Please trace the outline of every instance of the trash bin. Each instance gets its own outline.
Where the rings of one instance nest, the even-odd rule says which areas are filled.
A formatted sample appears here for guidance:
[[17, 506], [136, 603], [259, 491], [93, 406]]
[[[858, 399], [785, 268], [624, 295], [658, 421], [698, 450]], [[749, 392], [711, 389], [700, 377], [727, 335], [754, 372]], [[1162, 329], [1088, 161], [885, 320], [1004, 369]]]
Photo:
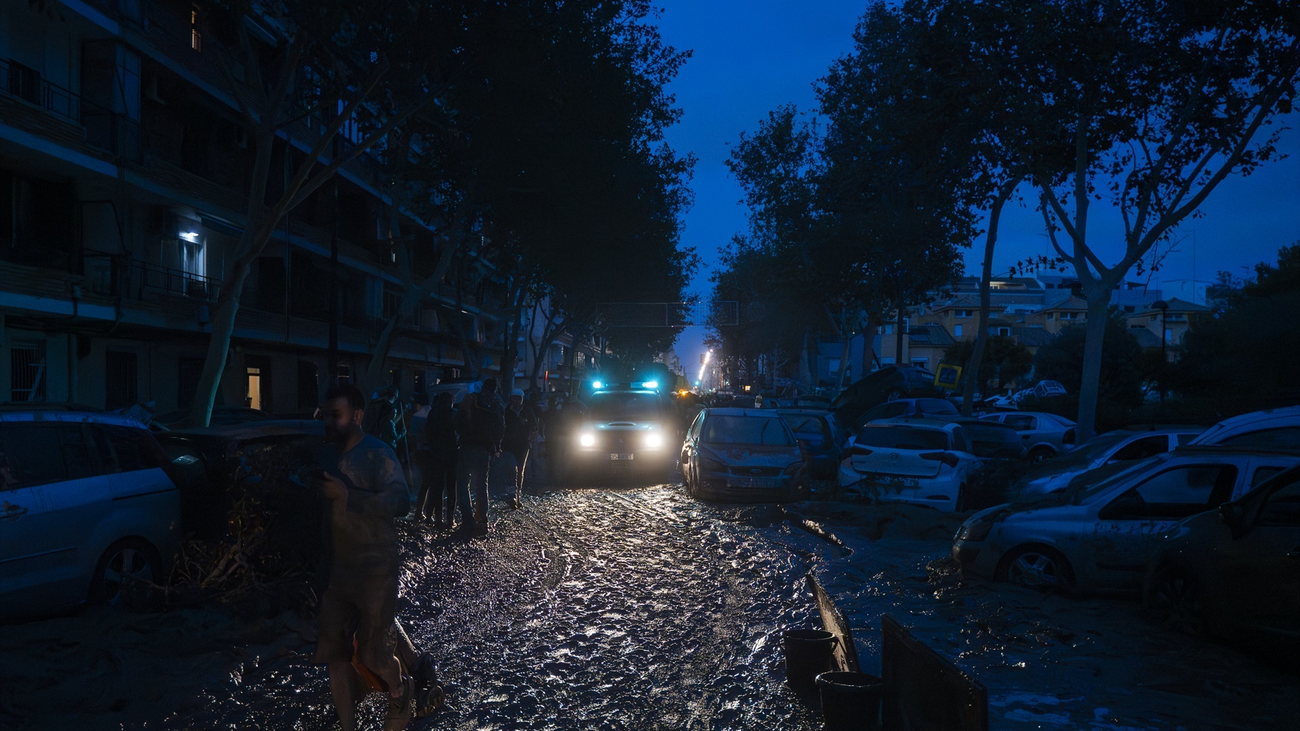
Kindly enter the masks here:
[[882, 679], [876, 676], [858, 672], [831, 671], [819, 674], [816, 678], [816, 684], [820, 692], [825, 731], [876, 731], [880, 729], [881, 709], [884, 687]]
[[794, 687], [814, 687], [817, 676], [833, 669], [833, 651], [837, 639], [832, 633], [820, 630], [797, 629], [785, 631], [783, 638], [783, 646], [786, 663], [787, 683]]

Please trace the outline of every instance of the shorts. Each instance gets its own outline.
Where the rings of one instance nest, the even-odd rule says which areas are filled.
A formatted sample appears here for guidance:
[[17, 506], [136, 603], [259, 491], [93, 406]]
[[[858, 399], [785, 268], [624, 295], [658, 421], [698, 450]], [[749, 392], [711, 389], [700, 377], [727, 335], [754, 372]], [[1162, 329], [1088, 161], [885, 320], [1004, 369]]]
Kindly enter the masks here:
[[379, 670], [391, 664], [396, 653], [396, 639], [393, 632], [398, 586], [397, 573], [382, 572], [359, 575], [335, 571], [321, 600], [318, 616], [319, 638], [313, 660], [319, 664], [351, 661], [353, 657], [353, 639], [355, 635], [357, 658], [368, 668]]

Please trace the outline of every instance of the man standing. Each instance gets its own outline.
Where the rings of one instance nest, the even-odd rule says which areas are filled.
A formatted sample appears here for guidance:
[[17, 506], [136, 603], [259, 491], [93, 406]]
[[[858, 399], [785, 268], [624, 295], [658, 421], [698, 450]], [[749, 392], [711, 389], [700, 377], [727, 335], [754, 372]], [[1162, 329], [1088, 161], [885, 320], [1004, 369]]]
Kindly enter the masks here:
[[537, 417], [529, 406], [524, 403], [524, 392], [519, 389], [514, 389], [505, 412], [505, 429], [502, 441], [502, 451], [510, 453], [514, 457], [515, 463], [513, 471], [515, 489], [511, 504], [513, 508], [518, 509], [522, 506], [522, 493], [525, 471], [533, 440], [537, 432]]
[[[498, 453], [504, 429], [504, 407], [496, 393], [496, 379], [488, 378], [483, 383], [479, 393], [469, 393], [462, 402], [457, 417], [457, 432], [461, 436], [457, 459], [458, 481], [457, 500], [460, 504], [462, 516], [461, 530], [471, 534], [484, 535], [488, 533], [487, 511], [489, 495], [489, 479], [492, 460]], [[471, 490], [474, 494], [471, 501]]]
[[[416, 517], [425, 521], [432, 520], [438, 530], [452, 525], [456, 504], [456, 491], [457, 437], [451, 392], [443, 391], [436, 397], [428, 415], [422, 442], [426, 447], [421, 490], [417, 504]], [[446, 506], [444, 514], [444, 495]]]
[[375, 676], [388, 691], [388, 712], [383, 728], [387, 731], [403, 730], [411, 719], [414, 682], [405, 674], [398, 658], [395, 618], [399, 573], [399, 549], [394, 517], [406, 514], [410, 504], [403, 472], [392, 449], [373, 436], [365, 435], [361, 427], [365, 409], [365, 398], [355, 385], [341, 384], [328, 390], [319, 412], [330, 447], [316, 479], [327, 502], [332, 546], [328, 585], [322, 596], [319, 613], [319, 637], [314, 662], [327, 665], [330, 687], [343, 731], [355, 731], [355, 702], [360, 699], [353, 652], [359, 664]]

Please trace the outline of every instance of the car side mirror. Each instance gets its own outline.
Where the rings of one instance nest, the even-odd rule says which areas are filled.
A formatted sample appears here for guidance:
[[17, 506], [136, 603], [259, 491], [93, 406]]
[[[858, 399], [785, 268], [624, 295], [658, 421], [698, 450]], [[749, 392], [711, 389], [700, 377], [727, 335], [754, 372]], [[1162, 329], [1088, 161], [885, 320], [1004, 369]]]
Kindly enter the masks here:
[[1234, 539], [1240, 538], [1244, 531], [1244, 508], [1239, 504], [1231, 502], [1221, 504], [1218, 511], [1220, 518], [1231, 530]]

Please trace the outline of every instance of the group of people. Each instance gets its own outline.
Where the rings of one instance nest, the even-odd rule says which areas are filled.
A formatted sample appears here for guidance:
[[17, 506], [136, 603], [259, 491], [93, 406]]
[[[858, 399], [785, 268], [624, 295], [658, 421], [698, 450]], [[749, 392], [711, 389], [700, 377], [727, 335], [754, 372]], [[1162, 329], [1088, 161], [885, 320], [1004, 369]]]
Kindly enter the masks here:
[[419, 408], [413, 413], [411, 432], [414, 444], [415, 465], [419, 472], [421, 487], [415, 507], [415, 520], [433, 524], [436, 529], [453, 528], [456, 507], [460, 506], [461, 523], [458, 530], [470, 534], [485, 535], [488, 531], [487, 512], [490, 474], [493, 462], [499, 457], [510, 456], [514, 490], [511, 506], [519, 509], [529, 459], [539, 432], [539, 421], [532, 407], [526, 403], [523, 391], [516, 388], [505, 403], [498, 397], [496, 380], [488, 377], [477, 390], [472, 390], [456, 405], [450, 392], [441, 392], [428, 407], [417, 401]]

